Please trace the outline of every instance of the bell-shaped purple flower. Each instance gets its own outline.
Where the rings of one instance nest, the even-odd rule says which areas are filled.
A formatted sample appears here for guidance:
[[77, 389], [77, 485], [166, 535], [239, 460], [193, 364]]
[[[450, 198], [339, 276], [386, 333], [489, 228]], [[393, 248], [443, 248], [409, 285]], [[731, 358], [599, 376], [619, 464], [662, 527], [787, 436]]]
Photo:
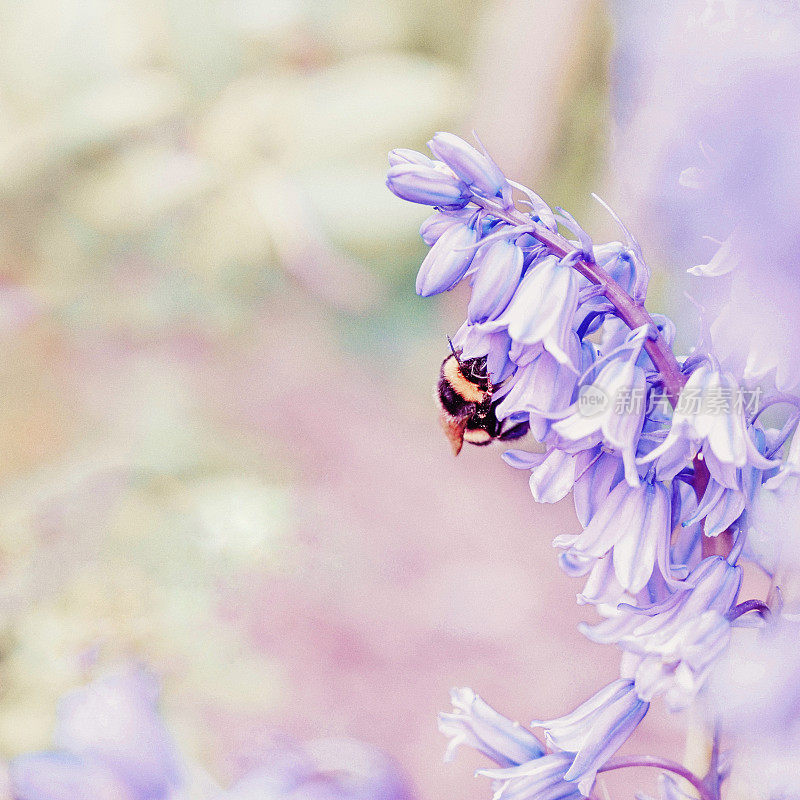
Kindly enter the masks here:
[[748, 465], [768, 470], [775, 464], [764, 457], [757, 449], [746, 422], [739, 388], [733, 376], [708, 364], [704, 364], [693, 372], [681, 392], [666, 439], [641, 459], [642, 463], [656, 462], [657, 474], [664, 479], [670, 479], [682, 469], [690, 464], [696, 453], [701, 452], [711, 475], [721, 486], [732, 489], [740, 489], [736, 470]]
[[445, 231], [458, 224], [469, 224], [474, 222], [476, 213], [474, 209], [467, 208], [459, 210], [446, 212], [444, 211], [437, 211], [430, 216], [421, 224], [420, 231], [421, 237], [426, 245], [433, 246]]
[[502, 419], [522, 411], [529, 416], [531, 433], [537, 441], [545, 441], [552, 426], [550, 413], [563, 411], [571, 404], [577, 383], [577, 368], [580, 364], [581, 348], [576, 335], [572, 332], [568, 339], [568, 351], [571, 361], [569, 365], [563, 364], [546, 350], [540, 350], [531, 361], [517, 370], [513, 379], [496, 409], [497, 419]]
[[458, 136], [447, 132], [438, 132], [427, 144], [432, 153], [448, 165], [459, 178], [481, 195], [488, 198], [499, 196], [503, 197], [503, 204], [507, 206], [511, 199], [511, 187], [500, 169], [490, 157], [480, 152]]
[[564, 777], [572, 762], [573, 758], [571, 754], [558, 752], [545, 755], [539, 758], [517, 766], [499, 769], [480, 769], [476, 774], [491, 778], [493, 782], [494, 794], [493, 800], [545, 800], [543, 798], [563, 800], [580, 800], [585, 796], [574, 783], [565, 782]]
[[534, 721], [531, 725], [544, 728], [547, 742], [552, 747], [566, 753], [575, 754], [565, 777], [566, 781], [577, 781], [578, 789], [587, 796], [594, 782], [596, 773], [630, 736], [646, 714], [650, 704], [637, 696], [632, 680], [619, 679], [608, 685], [568, 715], [549, 721]]
[[447, 761], [451, 760], [459, 746], [466, 745], [482, 753], [502, 767], [515, 766], [543, 756], [544, 751], [538, 739], [531, 733], [494, 710], [469, 688], [454, 688], [451, 692], [453, 712], [439, 714], [439, 730], [450, 738], [445, 757]]
[[472, 323], [483, 322], [491, 318], [496, 318], [507, 306], [518, 286], [522, 275], [524, 258], [522, 249], [511, 241], [499, 239], [480, 247], [472, 260], [472, 269], [475, 275], [472, 284], [472, 294], [468, 305], [467, 318]]
[[704, 684], [713, 665], [729, 645], [731, 625], [725, 616], [715, 610], [709, 610], [686, 622], [675, 631], [671, 637], [651, 644], [643, 643], [639, 651], [627, 650], [622, 660], [621, 675], [634, 680], [636, 691], [641, 698], [649, 701], [662, 694], [670, 711], [685, 710], [694, 700], [699, 690]]
[[600, 559], [611, 551], [615, 574], [622, 588], [633, 594], [638, 593], [648, 581], [657, 562], [665, 580], [671, 581], [672, 577], [668, 563], [668, 552], [671, 529], [671, 491], [663, 483], [646, 481], [634, 488], [622, 482], [614, 488], [581, 534], [557, 536], [553, 543], [557, 547], [568, 548], [573, 555]]
[[613, 359], [602, 367], [594, 381], [581, 387], [571, 413], [554, 423], [553, 432], [556, 437], [555, 444], [568, 451], [582, 450], [602, 443], [622, 456], [627, 483], [634, 487], [640, 482], [636, 464], [636, 448], [645, 418], [647, 389], [644, 371], [636, 365], [634, 356], [626, 359]]
[[550, 448], [544, 453], [531, 453], [513, 450], [505, 452], [502, 457], [512, 467], [530, 470], [530, 488], [536, 502], [547, 503], [556, 503], [565, 497], [572, 489], [575, 483], [599, 456], [599, 451], [595, 449], [575, 454], [569, 454], [555, 448]]
[[656, 694], [667, 693], [669, 704], [675, 709], [684, 707], [690, 702], [703, 682], [711, 665], [727, 645], [730, 625], [726, 617], [736, 600], [742, 580], [742, 569], [717, 556], [712, 556], [702, 561], [676, 590], [664, 599], [650, 605], [641, 607], [621, 605], [617, 619], [581, 629], [591, 640], [603, 643], [616, 642], [628, 655], [623, 665], [625, 674], [635, 680], [640, 696], [649, 700]]
[[607, 555], [594, 561], [588, 573], [587, 581], [577, 598], [579, 605], [592, 604], [600, 615], [614, 617], [619, 614], [618, 605], [623, 602], [633, 602], [633, 597], [619, 581], [614, 568], [612, 555]]
[[493, 321], [474, 324], [465, 322], [453, 337], [453, 345], [460, 353], [463, 360], [486, 357], [487, 361], [487, 370], [493, 385], [497, 386], [514, 373], [516, 366], [511, 360], [509, 356], [511, 341], [505, 328]]
[[453, 713], [444, 713], [439, 716], [439, 730], [451, 738], [445, 758], [451, 760], [458, 746], [465, 744], [484, 754], [498, 765], [500, 769], [481, 769], [476, 773], [491, 778], [495, 792], [494, 797], [509, 800], [530, 800], [545, 798], [565, 800], [579, 800], [582, 796], [575, 785], [566, 782], [563, 777], [573, 761], [571, 754], [559, 753], [547, 754], [539, 740], [529, 731], [495, 711], [469, 689], [452, 689]]
[[402, 161], [389, 168], [385, 185], [397, 196], [411, 202], [450, 209], [460, 209], [469, 203], [472, 194], [468, 186], [448, 168], [436, 162], [429, 164]]
[[422, 298], [450, 290], [463, 279], [472, 262], [474, 254], [474, 246], [478, 239], [478, 234], [472, 225], [458, 222], [443, 232], [426, 256], [421, 265], [416, 282], [416, 291]]
[[605, 451], [601, 449], [598, 458], [591, 463], [583, 475], [576, 480], [573, 498], [577, 517], [582, 526], [586, 527], [602, 505], [610, 493], [624, 478], [624, 466], [622, 460], [616, 455]]
[[569, 341], [577, 305], [580, 277], [570, 264], [553, 256], [548, 256], [540, 261], [526, 273], [508, 307], [500, 319], [507, 327], [511, 339], [522, 345], [542, 345], [559, 363], [572, 367], [572, 361], [569, 351]]

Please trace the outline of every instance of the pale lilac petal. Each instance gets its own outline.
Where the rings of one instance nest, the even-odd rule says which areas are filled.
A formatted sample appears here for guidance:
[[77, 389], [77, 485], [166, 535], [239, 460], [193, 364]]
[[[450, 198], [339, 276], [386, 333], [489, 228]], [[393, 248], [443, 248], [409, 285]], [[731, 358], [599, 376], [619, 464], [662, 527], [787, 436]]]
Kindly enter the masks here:
[[106, 677], [65, 696], [60, 704], [54, 738], [54, 746], [82, 758], [97, 760], [107, 765], [140, 795], [153, 799], [165, 797], [182, 782], [182, 771], [176, 748], [163, 723], [157, 709], [158, 688], [154, 678], [142, 670]]

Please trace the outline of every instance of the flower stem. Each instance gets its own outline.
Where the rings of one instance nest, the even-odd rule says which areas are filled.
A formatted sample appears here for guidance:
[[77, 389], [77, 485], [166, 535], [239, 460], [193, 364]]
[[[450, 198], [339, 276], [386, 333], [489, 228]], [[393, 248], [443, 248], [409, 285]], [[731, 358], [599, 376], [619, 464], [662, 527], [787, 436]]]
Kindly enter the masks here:
[[752, 611], [756, 612], [764, 619], [768, 619], [771, 615], [771, 610], [769, 606], [761, 600], [755, 599], [751, 599], [742, 602], [731, 608], [726, 616], [729, 621], [733, 621], [743, 615]]
[[688, 782], [696, 789], [701, 800], [716, 800], [714, 793], [710, 791], [705, 782], [690, 770], [678, 763], [668, 759], [653, 756], [636, 755], [632, 756], [622, 756], [614, 757], [598, 770], [599, 773], [618, 769], [633, 767], [651, 767], [674, 773]]
[[[648, 325], [653, 335], [646, 340], [644, 347], [660, 374], [664, 391], [673, 407], [677, 404], [678, 397], [686, 380], [673, 352], [658, 330], [647, 310], [639, 304], [601, 267], [588, 258], [576, 258], [574, 268], [591, 282], [602, 288], [602, 293], [616, 308], [620, 318], [632, 330]], [[474, 196], [473, 202], [489, 211], [492, 215], [513, 225], [523, 227], [552, 253], [560, 258], [576, 254], [579, 250], [561, 235], [536, 222], [513, 207], [506, 209], [489, 200]]]

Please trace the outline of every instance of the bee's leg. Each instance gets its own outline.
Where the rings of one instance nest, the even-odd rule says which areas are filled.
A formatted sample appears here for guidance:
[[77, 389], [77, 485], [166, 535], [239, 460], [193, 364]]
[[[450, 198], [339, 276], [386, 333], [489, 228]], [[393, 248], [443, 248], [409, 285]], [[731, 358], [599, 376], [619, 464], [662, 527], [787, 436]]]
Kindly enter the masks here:
[[514, 440], [522, 437], [528, 433], [529, 429], [529, 421], [523, 421], [512, 425], [506, 430], [502, 431], [497, 438], [502, 441]]

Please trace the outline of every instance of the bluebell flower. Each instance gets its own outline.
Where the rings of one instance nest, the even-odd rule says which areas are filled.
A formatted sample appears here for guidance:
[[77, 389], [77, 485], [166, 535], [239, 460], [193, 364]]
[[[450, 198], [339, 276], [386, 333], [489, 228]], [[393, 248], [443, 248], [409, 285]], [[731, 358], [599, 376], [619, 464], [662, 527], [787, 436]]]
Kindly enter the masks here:
[[710, 556], [703, 560], [672, 593], [658, 602], [642, 607], [629, 606], [620, 609], [627, 617], [629, 624], [627, 631], [616, 639], [610, 639], [603, 629], [603, 623], [593, 628], [583, 626], [582, 631], [594, 641], [624, 643], [632, 648], [646, 645], [652, 647], [669, 640], [683, 625], [709, 610], [715, 611], [722, 615], [727, 614], [737, 598], [742, 578], [742, 568], [729, 563], [719, 556]]
[[526, 273], [508, 307], [499, 320], [507, 327], [509, 335], [514, 342], [527, 346], [541, 345], [561, 364], [572, 367], [572, 360], [569, 353], [573, 319], [576, 311], [580, 281], [578, 274], [569, 263], [554, 256], [547, 256]]
[[468, 305], [467, 316], [470, 323], [483, 322], [491, 318], [496, 318], [507, 306], [518, 286], [523, 270], [524, 255], [522, 249], [512, 242], [504, 239], [497, 239], [479, 248], [472, 259], [472, 267], [475, 273], [472, 283], [472, 294]]
[[661, 482], [645, 481], [635, 487], [622, 483], [618, 484], [607, 497], [582, 533], [575, 535], [559, 535], [553, 542], [555, 547], [567, 548], [577, 556], [600, 558], [611, 552], [617, 580], [626, 591], [635, 594], [645, 587], [657, 562], [664, 578], [670, 582], [673, 578], [668, 565], [668, 551], [671, 532], [671, 490]]
[[631, 359], [613, 359], [603, 366], [593, 381], [581, 387], [576, 403], [570, 413], [553, 424], [554, 444], [569, 452], [588, 448], [602, 443], [622, 456], [626, 481], [632, 486], [638, 485], [639, 478], [636, 462], [636, 450], [645, 417], [647, 388], [644, 371]]
[[571, 713], [553, 720], [532, 722], [532, 726], [544, 728], [547, 742], [551, 747], [565, 753], [574, 754], [571, 764], [564, 777], [568, 781], [575, 781], [582, 794], [588, 796], [598, 771], [630, 736], [647, 713], [650, 704], [637, 696], [632, 680], [619, 679], [605, 687]]
[[694, 700], [698, 692], [703, 686], [713, 665], [729, 644], [731, 624], [724, 615], [715, 610], [709, 610], [687, 621], [673, 632], [671, 637], [639, 642], [637, 649], [625, 639], [621, 676], [633, 679], [637, 695], [649, 701], [662, 694], [670, 711], [685, 710]]
[[157, 706], [158, 688], [154, 677], [141, 669], [104, 678], [66, 695], [60, 704], [54, 736], [55, 751], [20, 757], [13, 761], [10, 769], [12, 788], [19, 800], [50, 800], [58, 786], [63, 787], [64, 794], [57, 796], [57, 800], [81, 800], [92, 795], [81, 789], [79, 794], [69, 794], [69, 787], [97, 787], [97, 798], [103, 797], [102, 791], [123, 787], [116, 796], [136, 800], [160, 800], [168, 797], [183, 784], [183, 768], [177, 750], [160, 717]]
[[[427, 218], [420, 227], [420, 235], [426, 245], [433, 246], [439, 239], [444, 232], [455, 225], [462, 224], [471, 224], [477, 228], [476, 213], [474, 208], [465, 208], [460, 210], [446, 212], [438, 211]], [[479, 231], [483, 233], [483, 226]]]
[[421, 296], [426, 297], [450, 290], [464, 278], [475, 254], [473, 247], [478, 239], [478, 234], [473, 225], [457, 221], [443, 232], [427, 254], [417, 275], [416, 286], [417, 293]]
[[520, 765], [506, 768], [480, 769], [476, 774], [493, 779], [494, 800], [579, 800], [585, 796], [575, 784], [565, 781], [565, 775], [572, 762], [573, 758], [571, 754], [558, 752], [545, 755], [539, 758]]
[[549, 448], [545, 453], [531, 453], [515, 450], [505, 452], [502, 458], [512, 467], [530, 470], [530, 488], [536, 502], [555, 503], [564, 498], [572, 489], [575, 483], [599, 457], [599, 448], [581, 452], [576, 454], [569, 454], [555, 448]]
[[469, 203], [472, 193], [468, 186], [455, 175], [451, 170], [437, 162], [427, 164], [402, 162], [391, 166], [387, 174], [386, 186], [396, 195], [402, 199], [412, 202], [449, 209], [461, 209]]
[[561, 362], [544, 349], [534, 355], [530, 350], [527, 355], [532, 359], [526, 364], [519, 366], [513, 378], [503, 390], [502, 398], [495, 411], [499, 420], [523, 411], [529, 420], [532, 435], [540, 442], [546, 441], [553, 423], [550, 417], [550, 412], [559, 412], [569, 407], [572, 402], [578, 379], [578, 371], [582, 350], [575, 334], [571, 332], [567, 341], [567, 351], [572, 362], [568, 365]]
[[511, 199], [511, 187], [500, 169], [489, 156], [481, 153], [458, 136], [447, 132], [438, 132], [428, 143], [428, 147], [434, 155], [449, 166], [457, 176], [479, 194], [487, 198], [502, 197], [504, 206], [509, 206]]
[[495, 711], [469, 688], [453, 688], [450, 694], [454, 712], [439, 714], [439, 730], [450, 738], [445, 757], [447, 761], [452, 760], [459, 746], [466, 745], [480, 752], [502, 767], [514, 766], [542, 756], [544, 751], [538, 739], [529, 731]]
[[514, 373], [516, 365], [510, 358], [511, 341], [506, 329], [495, 321], [489, 321], [485, 323], [473, 323], [465, 322], [452, 338], [454, 347], [460, 352], [462, 359], [469, 359], [487, 357], [487, 370], [493, 385], [499, 385]]
[[500, 769], [481, 769], [476, 773], [492, 778], [496, 798], [541, 800], [558, 798], [578, 800], [582, 795], [573, 784], [565, 783], [564, 776], [572, 761], [572, 756], [563, 753], [547, 754], [538, 739], [529, 731], [495, 711], [469, 688], [451, 690], [454, 712], [439, 714], [439, 729], [450, 738], [445, 759], [452, 760], [459, 745], [465, 744], [480, 752], [499, 765]]
[[657, 602], [641, 607], [623, 604], [615, 617], [592, 627], [584, 625], [580, 628], [588, 638], [600, 643], [615, 643], [626, 652], [621, 673], [634, 681], [638, 694], [649, 701], [657, 694], [666, 694], [668, 705], [675, 710], [685, 708], [703, 684], [712, 665], [727, 646], [730, 634], [730, 623], [726, 616], [736, 601], [742, 578], [742, 570], [716, 555], [703, 560], [676, 590]]
[[743, 408], [739, 400], [739, 387], [732, 375], [722, 371], [709, 364], [703, 364], [692, 373], [682, 391], [675, 409], [669, 431], [664, 441], [641, 459], [642, 463], [656, 462], [657, 474], [664, 479], [670, 479], [689, 464], [698, 452], [702, 453], [711, 475], [722, 487], [740, 489], [737, 471], [747, 465], [767, 470], [776, 465], [758, 451], [746, 422]]
[[577, 477], [575, 484], [573, 498], [576, 514], [581, 525], [585, 528], [595, 515], [610, 493], [624, 478], [624, 466], [621, 458], [614, 454], [601, 449], [598, 457], [589, 466], [582, 476]]
[[[634, 595], [621, 584], [616, 575], [612, 556], [608, 554], [592, 561], [584, 587], [577, 597], [578, 603], [582, 605], [588, 604], [593, 605], [598, 613], [603, 616], [615, 616], [619, 615], [618, 607], [621, 602], [634, 602]], [[572, 557], [581, 557], [573, 552]]]

